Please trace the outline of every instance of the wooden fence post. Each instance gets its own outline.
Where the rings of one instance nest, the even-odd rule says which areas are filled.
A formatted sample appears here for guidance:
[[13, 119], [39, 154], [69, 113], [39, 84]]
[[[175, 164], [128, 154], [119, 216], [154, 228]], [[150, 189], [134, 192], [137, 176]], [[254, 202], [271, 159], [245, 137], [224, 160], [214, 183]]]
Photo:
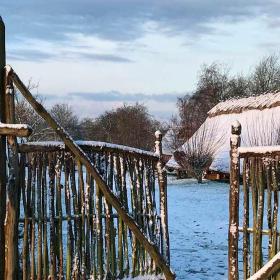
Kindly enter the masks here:
[[[8, 163], [9, 173], [7, 185], [7, 199], [5, 229], [6, 237], [5, 235], [6, 250], [5, 263], [6, 261], [5, 276], [5, 280], [12, 280], [18, 278], [18, 268], [19, 264], [18, 257], [18, 228], [20, 191], [19, 178], [19, 167], [18, 152], [17, 137], [12, 135], [7, 135], [8, 159]], [[5, 106], [6, 122], [13, 124], [15, 123], [15, 115], [14, 92], [13, 82], [10, 75], [9, 66], [6, 70], [5, 83], [6, 92], [5, 97]]]
[[[6, 138], [3, 134], [0, 138], [0, 279], [4, 279], [5, 269], [5, 237], [4, 224], [6, 213]], [[5, 85], [4, 87], [5, 79], [5, 72], [4, 68], [6, 63], [5, 44], [5, 25], [0, 15], [0, 121], [5, 123]]]
[[240, 174], [239, 170], [240, 164], [240, 159], [238, 153], [238, 148], [240, 144], [241, 124], [236, 120], [232, 125], [231, 129], [230, 148], [230, 180], [229, 203], [229, 220], [228, 243], [228, 280], [238, 280], [239, 276], [238, 265], [238, 236], [239, 214], [239, 180]]
[[170, 264], [170, 254], [169, 241], [168, 220], [167, 195], [167, 176], [166, 172], [163, 168], [162, 157], [162, 134], [160, 131], [156, 131], [155, 134], [156, 139], [155, 144], [155, 153], [159, 156], [159, 160], [157, 164], [157, 169], [159, 186], [160, 202], [160, 214], [161, 218], [162, 240], [162, 249], [163, 255], [169, 266]]

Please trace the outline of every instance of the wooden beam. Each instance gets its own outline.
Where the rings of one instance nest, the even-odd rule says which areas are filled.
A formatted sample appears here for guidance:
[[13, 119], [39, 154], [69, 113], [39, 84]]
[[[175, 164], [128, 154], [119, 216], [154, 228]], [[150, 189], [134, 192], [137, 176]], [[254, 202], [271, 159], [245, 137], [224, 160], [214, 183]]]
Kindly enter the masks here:
[[9, 173], [8, 171], [7, 192], [6, 216], [5, 225], [5, 241], [6, 245], [5, 260], [5, 280], [11, 280], [18, 279], [19, 271], [18, 235], [18, 225], [20, 202], [20, 191], [18, 151], [17, 138], [15, 134], [26, 130], [25, 125], [15, 125], [15, 115], [14, 92], [13, 82], [6, 67], [5, 86], [6, 91], [5, 96], [5, 108], [6, 122], [11, 123], [10, 125], [2, 124], [2, 131], [7, 129], [12, 133], [7, 136], [7, 145], [8, 165]]
[[[5, 239], [4, 224], [6, 213], [6, 136], [0, 136], [0, 279], [4, 279], [5, 269]], [[4, 89], [5, 73], [4, 68], [6, 63], [5, 44], [5, 25], [0, 15], [0, 121], [5, 123], [5, 87]]]
[[18, 137], [26, 137], [30, 136], [32, 132], [32, 128], [28, 125], [22, 124], [9, 124], [1, 123], [0, 121], [0, 135], [6, 135]]
[[176, 278], [163, 256], [159, 252], [158, 248], [153, 244], [148, 239], [134, 220], [127, 212], [123, 206], [113, 192], [108, 186], [90, 160], [87, 156], [82, 150], [74, 141], [71, 137], [53, 118], [39, 102], [34, 98], [30, 92], [19, 78], [15, 72], [14, 73], [11, 68], [12, 73], [11, 73], [13, 80], [15, 84], [22, 94], [40, 116], [45, 119], [48, 124], [60, 137], [68, 148], [87, 169], [90, 174], [92, 175], [107, 201], [114, 207], [124, 223], [125, 223], [152, 258], [157, 266], [161, 269], [165, 276], [166, 280], [172, 280]]

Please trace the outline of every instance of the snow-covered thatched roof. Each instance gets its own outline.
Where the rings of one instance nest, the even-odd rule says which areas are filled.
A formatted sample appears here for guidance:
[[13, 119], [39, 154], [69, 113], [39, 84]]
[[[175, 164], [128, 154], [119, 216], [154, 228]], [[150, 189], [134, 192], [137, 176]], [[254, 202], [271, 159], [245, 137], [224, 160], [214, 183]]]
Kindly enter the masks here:
[[[201, 132], [201, 130], [207, 128], [210, 130], [215, 130], [215, 136], [208, 140], [213, 141], [223, 138], [223, 142], [219, 147], [216, 152], [215, 158], [210, 168], [212, 170], [225, 172], [229, 172], [229, 158], [230, 142], [231, 126], [234, 121], [238, 120], [241, 124], [242, 128], [241, 137], [241, 146], [263, 146], [280, 144], [280, 92], [275, 92], [271, 93], [266, 93], [260, 96], [229, 100], [219, 103], [208, 112], [208, 116], [204, 123], [192, 137], [191, 139]], [[178, 165], [172, 156], [166, 166], [174, 167], [178, 167]]]
[[271, 108], [276, 107], [280, 105], [280, 92], [274, 92], [270, 93], [266, 93], [262, 95], [258, 96], [246, 97], [248, 98], [233, 99], [219, 103], [215, 106], [208, 112], [208, 116], [211, 117], [224, 114], [241, 113], [248, 110], [262, 110]]

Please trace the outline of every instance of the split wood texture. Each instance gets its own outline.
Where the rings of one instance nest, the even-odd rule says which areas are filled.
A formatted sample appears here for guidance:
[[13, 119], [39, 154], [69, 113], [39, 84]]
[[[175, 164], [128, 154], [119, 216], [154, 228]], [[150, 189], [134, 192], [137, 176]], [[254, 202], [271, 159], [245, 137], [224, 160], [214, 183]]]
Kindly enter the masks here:
[[[125, 152], [115, 152], [105, 148], [100, 153], [93, 150], [83, 151], [32, 95], [15, 73], [10, 67], [6, 67], [7, 73], [22, 94], [36, 111], [62, 139], [68, 149], [58, 151], [22, 152], [20, 164], [20, 182], [22, 196], [23, 214], [20, 220], [24, 221], [22, 228], [23, 236], [22, 242], [19, 246], [22, 250], [22, 279], [37, 278], [62, 279], [79, 278], [86, 279], [91, 276], [95, 279], [114, 279], [132, 276], [163, 273], [166, 279], [176, 279], [169, 266], [169, 245], [167, 221], [166, 180], [162, 167], [158, 162], [160, 157], [135, 155]], [[160, 216], [157, 212], [155, 190], [156, 172], [159, 178], [160, 196]]]

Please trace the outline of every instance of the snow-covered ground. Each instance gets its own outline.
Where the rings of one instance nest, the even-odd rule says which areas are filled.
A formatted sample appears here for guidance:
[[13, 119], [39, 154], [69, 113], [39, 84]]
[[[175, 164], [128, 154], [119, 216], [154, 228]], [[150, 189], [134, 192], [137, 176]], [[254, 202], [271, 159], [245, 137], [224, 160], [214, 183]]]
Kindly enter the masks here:
[[172, 269], [176, 272], [177, 278], [186, 280], [199, 279], [204, 280], [213, 279], [218, 280], [227, 279], [227, 240], [228, 218], [228, 184], [209, 182], [199, 185], [193, 180], [175, 180], [171, 176], [168, 179], [169, 226], [171, 249], [171, 263]]

